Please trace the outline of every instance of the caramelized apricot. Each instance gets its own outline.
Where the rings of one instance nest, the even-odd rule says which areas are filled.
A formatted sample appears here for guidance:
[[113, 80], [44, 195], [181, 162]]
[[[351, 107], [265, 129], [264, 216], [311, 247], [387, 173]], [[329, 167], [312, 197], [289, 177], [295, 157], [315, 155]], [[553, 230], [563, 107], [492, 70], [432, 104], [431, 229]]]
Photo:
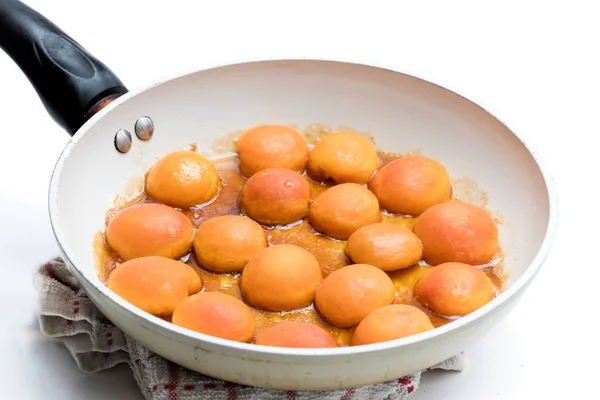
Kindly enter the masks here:
[[422, 156], [408, 156], [399, 158], [383, 166], [375, 175], [368, 185], [369, 189], [375, 194], [382, 208], [390, 212], [412, 215], [419, 215], [430, 207], [450, 200], [452, 193], [450, 178], [444, 167], [436, 161]]
[[276, 125], [262, 125], [251, 129], [241, 135], [237, 142], [237, 152], [239, 156], [240, 170], [247, 178], [262, 170], [269, 168], [283, 168], [292, 170], [301, 173], [304, 171], [308, 154], [308, 147], [306, 142], [302, 136], [292, 128]]
[[249, 217], [263, 225], [285, 225], [299, 220], [306, 215], [310, 197], [310, 186], [304, 177], [295, 171], [279, 168], [268, 168], [254, 174], [246, 183], [241, 192], [240, 204]]
[[253, 313], [242, 301], [230, 295], [218, 292], [202, 292], [189, 297], [181, 302], [173, 312], [172, 323], [179, 326], [201, 333], [220, 338], [240, 342], [250, 342], [254, 334], [255, 322]]
[[250, 259], [242, 273], [240, 286], [243, 297], [246, 302], [258, 308], [269, 311], [288, 311], [305, 307], [313, 301], [316, 289], [322, 278], [322, 272], [316, 259], [310, 252], [294, 245], [282, 244], [263, 249]]
[[449, 317], [466, 315], [476, 310], [489, 302], [494, 298], [496, 290], [490, 278], [482, 271], [471, 265], [461, 263], [449, 262], [437, 266], [429, 270], [417, 283], [414, 291], [418, 300], [433, 311], [441, 315]]
[[359, 323], [354, 332], [351, 341], [352, 346], [364, 345], [389, 341], [398, 339], [414, 335], [434, 329], [434, 326], [428, 316], [422, 311], [414, 306], [399, 304], [393, 304], [378, 309], [367, 316]]
[[318, 326], [308, 323], [296, 321], [285, 321], [266, 329], [257, 336], [255, 343], [259, 345], [294, 348], [329, 348], [338, 347], [335, 339], [326, 331]]
[[106, 230], [106, 238], [108, 246], [118, 254], [124, 260], [147, 256], [160, 256], [177, 259], [188, 253], [191, 249], [194, 226], [190, 220], [181, 212], [165, 205], [153, 203], [142, 203], [127, 207], [115, 215], [108, 224]]
[[177, 151], [168, 154], [158, 160], [148, 173], [146, 181], [146, 192], [152, 198], [170, 206], [182, 208], [206, 203], [217, 195], [222, 185], [221, 180], [213, 163], [200, 154], [192, 151]]
[[459, 262], [474, 265], [481, 265], [490, 262], [498, 250], [498, 229], [488, 211], [480, 207], [457, 200], [453, 200], [432, 207], [422, 214], [415, 225], [414, 232], [420, 239], [423, 245], [423, 252], [425, 260], [432, 265], [436, 265], [447, 262]]
[[194, 248], [197, 259], [206, 269], [219, 273], [240, 272], [253, 255], [267, 247], [266, 236], [261, 226], [249, 218], [243, 216], [225, 215], [206, 220], [198, 228], [194, 237]]
[[355, 326], [370, 313], [382, 307], [393, 303], [395, 296], [394, 284], [388, 275], [377, 267], [365, 264], [356, 264], [347, 266], [335, 271], [323, 279], [316, 292], [315, 299], [315, 305], [322, 318], [333, 325], [342, 328]]
[[355, 231], [348, 239], [346, 248], [346, 252], [351, 259], [356, 263], [369, 264], [377, 267], [385, 271], [393, 271], [406, 268], [419, 262], [422, 257], [422, 246], [420, 240], [411, 230], [396, 223], [385, 222], [381, 222], [364, 226]]
[[317, 197], [310, 206], [308, 216], [311, 224], [318, 231], [326, 235], [336, 239], [345, 240], [359, 228], [372, 223], [379, 222], [381, 218], [379, 207], [377, 199], [371, 192], [361, 185], [353, 183], [347, 183], [334, 186], [328, 189]]
[[319, 141], [315, 145], [308, 157], [307, 170], [311, 177], [318, 180], [325, 180], [330, 178], [338, 183], [356, 183], [363, 184], [369, 181], [375, 171], [380, 166], [380, 161], [373, 145], [365, 138], [358, 134], [351, 132], [337, 132], [325, 136]]
[[[151, 314], [163, 317], [170, 316], [177, 305], [191, 293], [200, 289], [201, 282], [198, 275], [189, 266], [182, 262], [159, 256], [150, 256], [137, 258], [127, 261], [120, 265], [110, 274], [107, 284], [108, 288], [127, 301], [139, 308]], [[190, 272], [194, 272], [195, 276]]]

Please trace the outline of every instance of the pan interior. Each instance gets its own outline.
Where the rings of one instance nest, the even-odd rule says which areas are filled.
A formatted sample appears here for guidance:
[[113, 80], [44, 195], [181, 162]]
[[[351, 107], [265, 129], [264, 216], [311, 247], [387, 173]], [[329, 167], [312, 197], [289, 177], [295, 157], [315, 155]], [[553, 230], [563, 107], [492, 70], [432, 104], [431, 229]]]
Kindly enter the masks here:
[[[98, 284], [93, 244], [95, 235], [104, 227], [106, 211], [113, 206], [116, 195], [139, 193], [144, 174], [157, 158], [172, 150], [187, 148], [193, 142], [204, 155], [215, 156], [221, 154], [218, 147], [226, 143], [224, 135], [265, 123], [295, 125], [302, 128], [317, 122], [335, 128], [343, 126], [371, 134], [379, 148], [392, 152], [417, 152], [437, 160], [445, 166], [458, 187], [478, 202], [485, 198], [489, 209], [500, 221], [500, 239], [505, 255], [505, 270], [509, 273], [508, 287], [525, 273], [541, 247], [548, 229], [550, 209], [548, 188], [539, 166], [524, 144], [510, 130], [480, 107], [454, 93], [419, 79], [391, 71], [356, 64], [304, 60], [300, 61], [269, 61], [238, 64], [193, 73], [152, 86], [138, 93], [127, 95], [80, 130], [59, 161], [51, 187], [50, 208], [54, 229], [64, 252], [91, 284]], [[134, 136], [134, 123], [144, 115], [154, 120], [155, 132], [150, 141], [141, 141]], [[134, 138], [131, 150], [125, 154], [116, 152], [113, 141], [119, 128], [129, 130]]]

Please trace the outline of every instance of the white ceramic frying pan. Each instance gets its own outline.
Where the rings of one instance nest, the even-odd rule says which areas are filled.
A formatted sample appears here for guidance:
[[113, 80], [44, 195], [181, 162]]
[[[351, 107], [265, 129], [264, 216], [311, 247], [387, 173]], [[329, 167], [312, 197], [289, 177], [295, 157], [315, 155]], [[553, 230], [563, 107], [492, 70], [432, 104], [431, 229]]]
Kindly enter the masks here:
[[[50, 183], [49, 208], [52, 226], [64, 257], [74, 275], [96, 305], [113, 323], [156, 353], [190, 369], [232, 382], [263, 387], [303, 390], [348, 388], [394, 379], [428, 367], [463, 350], [505, 318], [531, 282], [548, 254], [557, 222], [556, 197], [551, 180], [522, 139], [480, 107], [453, 92], [405, 74], [358, 64], [311, 60], [283, 60], [250, 62], [197, 71], [154, 84], [132, 93], [107, 68], [47, 20], [17, 0], [0, 1], [0, 46], [15, 60], [28, 77], [53, 118], [73, 136], [58, 160]], [[306, 125], [320, 123], [335, 127], [343, 125], [372, 133], [378, 147], [392, 152], [418, 151], [443, 163], [453, 178], [469, 177], [489, 196], [488, 208], [503, 220], [499, 237], [505, 253], [505, 269], [510, 275], [507, 289], [490, 303], [471, 314], [432, 331], [399, 340], [365, 346], [328, 349], [286, 349], [236, 343], [185, 330], [139, 310], [107, 289], [97, 277], [93, 243], [94, 235], [104, 227], [106, 211], [112, 207], [116, 194], [139, 194], [141, 178], [156, 158], [196, 142], [199, 152], [210, 155], [219, 139], [225, 134], [263, 123]], [[150, 140], [146, 135], [151, 120], [154, 130]]]

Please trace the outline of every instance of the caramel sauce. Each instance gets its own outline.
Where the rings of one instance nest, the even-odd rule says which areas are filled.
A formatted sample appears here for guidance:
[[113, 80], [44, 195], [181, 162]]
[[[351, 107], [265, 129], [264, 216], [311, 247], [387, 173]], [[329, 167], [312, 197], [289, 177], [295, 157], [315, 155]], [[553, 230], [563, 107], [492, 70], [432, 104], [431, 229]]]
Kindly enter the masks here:
[[[263, 227], [270, 245], [287, 243], [296, 245], [310, 251], [317, 259], [325, 276], [336, 270], [353, 263], [345, 254], [346, 242], [329, 238], [316, 232], [307, 221], [305, 219], [283, 227]], [[239, 171], [237, 155], [213, 161], [223, 182], [223, 187], [217, 198], [210, 203], [181, 210], [197, 226], [207, 219], [221, 215], [242, 214], [238, 202], [239, 196], [246, 179]], [[311, 305], [303, 309], [287, 312], [268, 312], [252, 308], [256, 318], [256, 335], [266, 328], [284, 320], [293, 320], [313, 323], [325, 329], [335, 337], [339, 346], [348, 346], [354, 329], [340, 329], [328, 324], [321, 319]], [[453, 320], [435, 314], [418, 302], [412, 293], [415, 284], [431, 266], [422, 262], [409, 268], [388, 273], [397, 289], [395, 303], [413, 305], [427, 313], [436, 328]], [[239, 287], [240, 274], [215, 274], [203, 269], [192, 252], [181, 259], [196, 270], [203, 280], [203, 290], [223, 292], [241, 298]], [[105, 283], [111, 272], [122, 262], [117, 255], [109, 249], [105, 242], [103, 233], [99, 232], [95, 240], [95, 245], [99, 278]], [[481, 269], [489, 276], [499, 292], [503, 290], [504, 282], [504, 274], [502, 266], [502, 258], [499, 254], [494, 264]], [[403, 225], [412, 229], [418, 218], [407, 216], [391, 215], [382, 211], [382, 220]], [[331, 182], [319, 183], [312, 180], [307, 176], [311, 190], [312, 201], [334, 183]], [[124, 207], [135, 203], [155, 201], [144, 194], [126, 204], [122, 204], [107, 213], [107, 222], [117, 212]], [[380, 152], [379, 155], [383, 165], [399, 157], [399, 155]]]

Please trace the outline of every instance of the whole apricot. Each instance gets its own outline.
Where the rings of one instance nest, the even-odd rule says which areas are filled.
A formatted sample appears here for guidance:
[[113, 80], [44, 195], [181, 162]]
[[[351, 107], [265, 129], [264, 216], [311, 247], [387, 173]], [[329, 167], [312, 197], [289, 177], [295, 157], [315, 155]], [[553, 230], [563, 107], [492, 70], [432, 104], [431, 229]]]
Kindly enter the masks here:
[[196, 256], [201, 265], [207, 269], [219, 273], [241, 272], [251, 257], [267, 246], [266, 236], [261, 226], [246, 216], [224, 215], [209, 219], [199, 225], [194, 237], [194, 248]]
[[399, 304], [393, 304], [378, 309], [367, 316], [359, 323], [354, 332], [351, 341], [352, 346], [364, 345], [389, 341], [398, 339], [428, 331], [435, 328], [428, 316], [422, 311], [414, 306]]
[[498, 229], [488, 211], [480, 207], [457, 200], [453, 200], [432, 207], [421, 215], [415, 225], [414, 232], [420, 239], [423, 245], [424, 258], [430, 265], [436, 265], [447, 262], [459, 262], [474, 265], [481, 265], [490, 262], [498, 250]]
[[106, 229], [106, 240], [109, 247], [113, 250], [124, 260], [147, 256], [160, 256], [177, 259], [188, 253], [191, 249], [194, 227], [191, 221], [181, 212], [168, 206], [154, 203], [140, 203], [125, 208], [116, 214], [109, 222]]
[[318, 285], [322, 278], [322, 274], [319, 264], [314, 256], [303, 248], [289, 244], [281, 244], [268, 247], [258, 252], [247, 264], [242, 273], [240, 286], [243, 298], [248, 303], [258, 308], [269, 311], [289, 311], [306, 307], [312, 303]]
[[422, 246], [420, 240], [411, 230], [396, 223], [381, 222], [364, 226], [355, 231], [348, 239], [346, 247], [346, 253], [355, 263], [368, 264], [375, 266], [385, 271], [393, 271], [406, 268], [419, 262], [422, 257]]
[[189, 297], [181, 302], [175, 309], [172, 318], [172, 323], [179, 326], [201, 333], [220, 338], [240, 342], [250, 342], [254, 336], [255, 322], [253, 313], [242, 301], [233, 296], [218, 292], [202, 292]]
[[315, 305], [318, 312], [324, 320], [337, 327], [344, 328], [355, 326], [370, 313], [382, 307], [393, 303], [395, 298], [395, 290], [393, 282], [387, 274], [380, 269], [371, 265], [363, 264], [355, 264], [344, 267], [333, 272], [324, 279], [317, 289], [315, 297]]
[[294, 321], [285, 321], [266, 329], [257, 336], [255, 343], [259, 345], [294, 348], [332, 348], [337, 347], [336, 341], [327, 331], [316, 325], [309, 323]]
[[495, 296], [496, 290], [490, 278], [482, 271], [471, 265], [460, 263], [450, 262], [441, 264], [429, 270], [416, 284], [414, 292], [419, 301], [430, 309], [438, 314], [449, 317], [466, 315], [476, 310], [491, 301]]
[[371, 192], [361, 185], [353, 183], [346, 183], [331, 187], [317, 197], [310, 206], [308, 215], [311, 225], [318, 231], [326, 235], [336, 239], [345, 240], [358, 229], [366, 225], [381, 221], [381, 216], [377, 199]]
[[363, 184], [369, 181], [373, 174], [380, 164], [380, 160], [374, 147], [367, 139], [360, 135], [352, 132], [339, 132], [325, 135], [321, 140], [317, 142], [308, 156], [307, 171], [314, 179], [321, 180], [325, 180], [330, 178], [337, 183], [354, 183]]
[[419, 215], [432, 206], [449, 201], [452, 194], [450, 178], [445, 168], [438, 162], [429, 158], [421, 156], [409, 156], [399, 158], [383, 166], [375, 175], [368, 185], [369, 189], [376, 195], [382, 208], [390, 212], [412, 215]]
[[292, 170], [301, 173], [304, 171], [308, 154], [308, 147], [304, 138], [297, 132], [293, 129], [285, 126], [275, 125], [260, 125], [249, 130], [240, 136], [237, 142], [237, 152], [239, 156], [239, 160], [240, 170], [244, 176], [249, 177], [262, 170], [269, 168], [283, 168]]
[[213, 163], [200, 154], [192, 151], [175, 151], [164, 156], [158, 160], [150, 170], [146, 179], [146, 193], [154, 199], [173, 207], [183, 208], [206, 203], [217, 195], [222, 185], [221, 180]]
[[159, 256], [149, 256], [132, 259], [121, 264], [109, 275], [107, 283], [108, 288], [133, 305], [155, 316], [166, 317], [171, 315], [176, 306], [194, 292], [200, 290], [201, 282], [199, 275], [189, 266], [182, 262]]
[[295, 171], [279, 168], [269, 168], [258, 172], [248, 179], [241, 192], [240, 204], [247, 215], [254, 220], [263, 225], [285, 225], [302, 219], [307, 214], [310, 196], [310, 188], [306, 179]]

